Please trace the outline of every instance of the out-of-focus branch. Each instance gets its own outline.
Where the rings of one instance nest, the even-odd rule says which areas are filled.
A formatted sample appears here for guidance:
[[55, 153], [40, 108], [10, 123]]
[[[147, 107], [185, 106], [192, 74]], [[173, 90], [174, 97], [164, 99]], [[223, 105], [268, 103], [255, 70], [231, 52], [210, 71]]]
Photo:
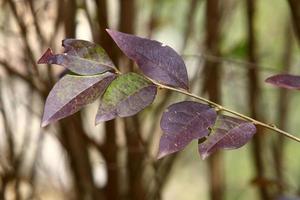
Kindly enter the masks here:
[[[274, 67], [271, 67], [259, 65], [255, 63], [252, 63], [248, 61], [236, 59], [225, 57], [218, 56], [210, 54], [205, 53], [202, 53], [198, 54], [183, 54], [182, 56], [187, 58], [190, 57], [194, 57], [212, 62], [221, 63], [227, 64], [225, 63], [234, 64], [233, 67], [238, 67], [250, 69], [256, 68], [258, 70], [262, 70], [272, 72], [280, 72], [279, 70]], [[220, 66], [222, 66], [221, 64]]]
[[[102, 153], [105, 160], [107, 164], [107, 176], [108, 178], [107, 183], [104, 189], [105, 194], [107, 199], [117, 199], [120, 197], [119, 172], [117, 167], [119, 163], [118, 162], [118, 158], [119, 150], [116, 141], [117, 137], [116, 126], [115, 120], [110, 120], [112, 121], [105, 122], [105, 132], [106, 138]], [[114, 63], [117, 64], [119, 60], [118, 57], [119, 54], [113, 41], [107, 33], [105, 29], [108, 28], [107, 2], [106, 0], [95, 0], [97, 8], [97, 21], [99, 28], [100, 37], [96, 38], [96, 42], [103, 46], [108, 53]]]
[[200, 3], [203, 1], [195, 0], [191, 0], [191, 2], [189, 4], [189, 8], [187, 10], [186, 20], [185, 27], [183, 35], [183, 40], [181, 50], [182, 53], [187, 46], [188, 40], [190, 36], [193, 31], [193, 25], [195, 17], [195, 16], [197, 9], [198, 3]]
[[76, 20], [77, 6], [76, 1], [72, 0], [67, 0], [65, 1], [64, 2], [64, 9], [65, 15], [64, 19], [65, 33], [66, 37], [71, 38], [75, 38]]
[[[220, 52], [220, 46], [221, 18], [222, 10], [220, 9], [220, 5], [221, 1], [217, 0], [206, 0], [205, 19], [205, 28], [206, 32], [205, 41], [206, 51], [207, 53], [219, 56]], [[222, 166], [224, 166], [222, 154], [218, 152], [209, 158], [209, 166], [210, 196], [212, 200], [220, 200], [224, 199], [225, 181], [225, 175], [224, 170]], [[221, 102], [221, 69], [218, 63], [210, 62], [206, 60], [204, 70], [204, 77], [203, 88], [202, 92], [207, 92], [210, 100], [219, 103]]]
[[157, 18], [156, 0], [152, 0], [151, 3], [151, 13], [149, 18], [148, 27], [148, 32], [147, 37], [150, 38], [151, 38], [155, 28], [156, 28], [158, 19]]
[[35, 10], [35, 4], [33, 0], [28, 0], [28, 3], [32, 17], [33, 17], [33, 21], [36, 33], [38, 37], [39, 42], [38, 43], [41, 48], [40, 49], [46, 45], [46, 40], [42, 32], [38, 18], [38, 17]]
[[[33, 68], [29, 68], [29, 71], [33, 73], [33, 75], [38, 76], [39, 74], [39, 72], [37, 66], [32, 49], [31, 49], [27, 36], [27, 29], [25, 24], [21, 16], [18, 15], [16, 6], [16, 2], [12, 0], [7, 0], [12, 11], [13, 15], [16, 20], [21, 32], [21, 37], [23, 42], [25, 46], [26, 53], [31, 63]], [[32, 69], [34, 70], [31, 70]]]
[[28, 76], [23, 74], [18, 71], [12, 66], [7, 62], [4, 60], [0, 60], [0, 65], [4, 67], [2, 68], [10, 75], [15, 76], [19, 78], [25, 82], [31, 87], [35, 89], [37, 92], [41, 94], [46, 94], [45, 87], [42, 83], [37, 84]]
[[91, 15], [91, 13], [89, 11], [87, 3], [87, 0], [83, 0], [82, 4], [83, 4], [82, 6], [84, 10], [89, 26], [91, 30], [93, 40], [95, 41], [96, 40], [98, 36], [99, 28], [95, 22], [95, 21]]
[[[273, 152], [275, 164], [276, 176], [279, 184], [278, 187], [278, 196], [283, 194], [284, 186], [287, 186], [286, 185], [283, 172], [284, 172], [284, 159], [285, 161], [284, 152], [286, 139], [282, 135], [278, 135], [275, 140], [273, 146]], [[287, 129], [288, 115], [289, 107], [290, 103], [289, 96], [289, 91], [285, 89], [280, 89], [279, 94], [278, 118], [279, 128], [283, 129]], [[282, 58], [283, 71], [287, 73], [290, 71], [292, 54], [293, 41], [293, 37], [290, 23], [287, 23], [286, 29], [284, 32], [285, 38], [285, 42], [283, 51]]]
[[102, 194], [100, 190], [96, 188], [93, 177], [91, 163], [89, 157], [88, 151], [88, 147], [83, 135], [86, 134], [83, 129], [82, 122], [80, 118], [80, 113], [78, 113], [62, 121], [61, 126], [62, 132], [61, 137], [63, 141], [64, 146], [69, 156], [70, 162], [70, 167], [72, 170], [74, 177], [76, 191], [75, 191], [78, 199], [101, 199], [103, 198]]
[[288, 0], [288, 1], [290, 8], [292, 16], [293, 21], [294, 29], [296, 33], [296, 37], [297, 35], [299, 46], [300, 44], [300, 1], [298, 0]]
[[119, 51], [116, 47], [113, 41], [109, 36], [106, 31], [105, 29], [109, 28], [108, 27], [107, 7], [107, 3], [106, 0], [95, 0], [97, 7], [97, 22], [99, 26], [99, 29], [100, 37], [96, 38], [95, 42], [96, 42], [102, 45], [112, 59], [114, 63], [118, 66], [118, 59]]
[[[248, 94], [249, 104], [251, 116], [256, 119], [263, 119], [262, 114], [260, 108], [261, 90], [259, 82], [259, 75], [258, 70], [255, 66], [255, 68], [248, 69], [248, 83], [249, 87]], [[254, 26], [255, 28], [255, 17], [256, 5], [255, 0], [246, 0], [247, 26], [247, 31], [248, 51], [247, 49], [248, 57], [248, 61], [251, 63], [257, 63], [258, 61], [256, 53], [256, 49], [257, 47]], [[264, 157], [263, 130], [259, 127], [257, 130], [257, 134], [253, 137], [253, 141], [252, 150], [256, 172], [257, 179], [264, 179], [265, 174], [265, 170], [263, 162], [265, 158]], [[260, 199], [267, 200], [271, 198], [268, 189], [264, 184], [259, 188], [260, 194]]]

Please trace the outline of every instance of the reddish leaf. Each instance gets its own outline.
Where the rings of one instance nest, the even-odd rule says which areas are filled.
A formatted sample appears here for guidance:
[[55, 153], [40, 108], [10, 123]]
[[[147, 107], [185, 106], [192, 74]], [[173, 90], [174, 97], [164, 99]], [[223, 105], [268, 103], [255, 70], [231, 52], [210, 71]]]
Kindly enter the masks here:
[[207, 105], [191, 101], [183, 101], [169, 106], [163, 114], [160, 125], [164, 133], [161, 137], [160, 142], [159, 149], [158, 158], [161, 158], [172, 153], [176, 152], [181, 150], [193, 140], [203, 138], [209, 134], [208, 128], [212, 126], [215, 122], [217, 115], [215, 110]]
[[211, 133], [208, 137], [204, 142], [199, 144], [199, 151], [201, 155], [202, 159], [204, 159], [219, 149], [234, 149], [239, 148], [246, 144], [252, 137], [256, 133], [256, 128], [254, 124], [250, 122], [236, 118], [228, 116], [223, 115], [219, 115], [216, 122], [214, 127], [212, 128]]
[[181, 57], [169, 46], [165, 46], [160, 42], [131, 35], [106, 29], [107, 31], [119, 47], [126, 55], [137, 63], [141, 69], [143, 73], [152, 79], [157, 81], [160, 83], [168, 85], [185, 89], [188, 89], [188, 79], [186, 67]]
[[112, 71], [115, 69], [114, 65], [104, 50], [99, 45], [86, 41], [82, 40], [70, 39], [65, 39], [62, 43], [65, 49], [65, 53], [61, 54], [53, 54], [52, 50], [49, 47], [47, 50], [39, 60], [37, 64], [56, 64], [61, 65], [77, 74], [84, 75], [90, 75], [99, 74], [108, 71]]
[[280, 87], [290, 89], [295, 89], [299, 90], [300, 88], [300, 76], [293, 75], [287, 74], [279, 74], [270, 77], [266, 79], [266, 82], [274, 85]]
[[84, 106], [92, 102], [102, 94], [106, 88], [115, 77], [115, 75], [109, 72], [103, 74], [91, 76], [82, 76], [66, 75], [58, 81], [50, 92], [48, 96], [46, 101], [42, 123], [43, 127], [51, 123], [75, 113], [79, 110]]
[[154, 86], [151, 82], [140, 75], [135, 73], [127, 73], [116, 78], [109, 86], [106, 90], [101, 99], [100, 104], [96, 118], [96, 124], [113, 119], [118, 116], [122, 117], [126, 117], [134, 115], [152, 103], [156, 95], [157, 90], [155, 84]]

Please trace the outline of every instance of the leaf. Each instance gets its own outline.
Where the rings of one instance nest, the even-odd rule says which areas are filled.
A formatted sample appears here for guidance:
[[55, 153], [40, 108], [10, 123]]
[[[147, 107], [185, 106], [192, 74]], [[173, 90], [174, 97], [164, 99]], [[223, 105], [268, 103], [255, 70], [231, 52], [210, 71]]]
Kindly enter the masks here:
[[292, 196], [280, 196], [275, 199], [276, 200], [300, 200], [300, 197]]
[[61, 65], [73, 72], [82, 75], [93, 75], [102, 73], [108, 71], [112, 71], [116, 68], [106, 53], [103, 48], [96, 44], [86, 41], [82, 40], [70, 39], [65, 39], [62, 43], [62, 47], [63, 45], [66, 51], [62, 54], [53, 54], [52, 50], [49, 47], [39, 60], [37, 64], [56, 64]]
[[199, 144], [199, 153], [201, 154], [202, 160], [206, 158], [217, 150], [220, 149], [236, 149], [241, 147], [247, 143], [252, 137], [256, 132], [256, 128], [254, 124], [241, 119], [223, 115], [218, 115], [217, 121], [212, 129], [211, 133], [208, 137], [204, 142]]
[[295, 89], [300, 90], [300, 76], [293, 75], [287, 74], [280, 74], [269, 77], [265, 81], [268, 83], [275, 85], [275, 86], [284, 88], [289, 89]]
[[136, 62], [141, 69], [144, 74], [154, 80], [160, 83], [176, 87], [182, 88], [188, 90], [188, 77], [186, 67], [184, 62], [180, 56], [170, 47], [164, 45], [160, 42], [131, 35], [107, 29], [107, 31], [119, 47], [128, 57]]
[[193, 140], [203, 138], [209, 134], [209, 127], [213, 126], [217, 117], [216, 111], [212, 108], [207, 105], [191, 101], [183, 101], [169, 106], [163, 114], [160, 124], [162, 129], [164, 133], [160, 139], [158, 158], [161, 158], [172, 153], [182, 150], [186, 146]]
[[108, 72], [98, 75], [90, 76], [86, 76], [66, 75], [58, 81], [50, 92], [47, 98], [45, 105], [44, 113], [42, 121], [42, 127], [66, 117], [76, 112], [86, 105], [93, 102], [97, 98], [102, 95], [105, 89], [116, 76], [113, 73]]
[[120, 76], [115, 79], [109, 86], [103, 95], [101, 99], [100, 104], [96, 118], [96, 124], [106, 121], [111, 120], [118, 116], [121, 117], [126, 117], [134, 115], [152, 103], [156, 95], [157, 90], [156, 86], [146, 79], [140, 75], [135, 73], [128, 73]]

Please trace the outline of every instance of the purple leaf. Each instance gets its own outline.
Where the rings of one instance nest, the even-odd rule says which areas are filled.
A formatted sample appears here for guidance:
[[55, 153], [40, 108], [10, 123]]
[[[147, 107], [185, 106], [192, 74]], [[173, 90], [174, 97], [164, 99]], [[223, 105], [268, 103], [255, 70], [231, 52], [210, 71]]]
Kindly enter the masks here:
[[186, 67], [181, 57], [170, 47], [164, 45], [160, 42], [131, 35], [107, 29], [107, 31], [119, 47], [128, 57], [136, 62], [141, 69], [143, 73], [152, 79], [160, 83], [176, 87], [182, 88], [188, 90], [188, 79]]
[[279, 74], [270, 77], [265, 80], [266, 82], [274, 85], [280, 87], [290, 89], [295, 89], [300, 90], [300, 76], [293, 75], [287, 74]]
[[278, 197], [274, 200], [300, 200], [300, 197], [293, 196], [295, 197], [291, 196], [281, 196], [279, 197]]
[[182, 150], [186, 146], [193, 140], [203, 138], [209, 134], [209, 127], [213, 126], [217, 117], [216, 111], [212, 108], [207, 105], [191, 101], [183, 101], [169, 106], [163, 114], [160, 125], [164, 133], [161, 137], [160, 142], [159, 149], [158, 158], [161, 158], [172, 153]]
[[102, 94], [106, 88], [115, 77], [113, 73], [108, 72], [103, 74], [91, 76], [84, 76], [66, 75], [58, 81], [50, 92], [47, 98], [45, 106], [44, 113], [42, 121], [42, 128], [50, 123], [51, 123], [75, 113], [76, 112], [86, 105], [93, 102], [95, 99], [102, 95]]
[[219, 115], [216, 122], [214, 127], [212, 128], [211, 133], [208, 137], [204, 142], [199, 144], [199, 151], [203, 160], [206, 158], [217, 150], [220, 149], [236, 149], [241, 147], [247, 143], [252, 137], [256, 132], [256, 128], [254, 124], [241, 119], [223, 115]]
[[121, 117], [126, 117], [134, 115], [152, 103], [156, 95], [157, 90], [156, 86], [146, 79], [140, 75], [135, 73], [127, 73], [116, 78], [109, 86], [106, 90], [101, 99], [100, 104], [96, 118], [96, 124], [106, 121], [111, 120], [118, 116]]
[[96, 44], [86, 41], [82, 40], [70, 39], [65, 39], [62, 43], [66, 51], [62, 54], [53, 54], [52, 50], [49, 47], [39, 60], [37, 64], [56, 64], [61, 65], [77, 74], [84, 75], [90, 75], [99, 74], [108, 71], [112, 71], [116, 68], [106, 53], [103, 48]]

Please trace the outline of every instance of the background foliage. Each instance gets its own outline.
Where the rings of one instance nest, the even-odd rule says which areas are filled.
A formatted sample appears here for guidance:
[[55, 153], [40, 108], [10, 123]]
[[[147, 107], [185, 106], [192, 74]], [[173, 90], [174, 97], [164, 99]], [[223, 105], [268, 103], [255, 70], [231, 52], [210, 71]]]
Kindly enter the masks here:
[[164, 91], [159, 91], [158, 97], [151, 106], [137, 116], [124, 119], [117, 119], [95, 127], [93, 118], [98, 110], [96, 104], [86, 107], [83, 111], [46, 128], [40, 128], [44, 102], [47, 95], [63, 69], [59, 67], [36, 66], [37, 59], [49, 46], [56, 52], [61, 52], [61, 40], [65, 38], [75, 38], [93, 41], [103, 46], [117, 67], [123, 72], [136, 70], [136, 66], [121, 53], [105, 31], [108, 28], [158, 40], [174, 48], [183, 56], [186, 63], [193, 92], [258, 119], [276, 124], [281, 128], [299, 136], [299, 95], [297, 91], [282, 90], [263, 83], [264, 79], [272, 74], [283, 72], [300, 74], [299, 42], [300, 38], [300, 2], [296, 0], [225, 0], [150, 0], [51, 0], [0, 0], [0, 27], [0, 132], [1, 136], [0, 145], [0, 194], [2, 199], [197, 199], [267, 199], [295, 197], [300, 193], [300, 179], [298, 154], [300, 147], [296, 142], [289, 141], [274, 133], [260, 129], [251, 143], [239, 150], [219, 153], [205, 161], [201, 160], [196, 152], [196, 141], [182, 152], [157, 161], [158, 139], [161, 133], [158, 122], [163, 110], [171, 103], [183, 100], [187, 97]]

